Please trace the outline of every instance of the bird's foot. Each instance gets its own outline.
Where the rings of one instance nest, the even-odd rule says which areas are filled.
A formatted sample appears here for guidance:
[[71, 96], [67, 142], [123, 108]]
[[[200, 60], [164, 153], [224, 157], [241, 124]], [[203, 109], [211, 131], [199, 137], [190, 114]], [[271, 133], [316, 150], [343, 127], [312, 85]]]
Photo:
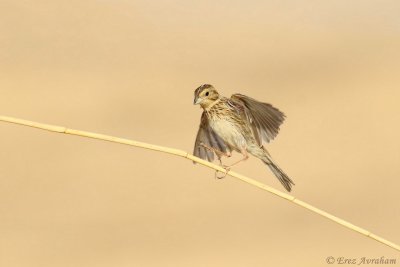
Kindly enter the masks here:
[[216, 171], [215, 174], [215, 178], [217, 179], [221, 179], [225, 178], [230, 170], [230, 167], [225, 165], [221, 165], [221, 168], [222, 166], [225, 170], [225, 173], [224, 171], [222, 176], [218, 176], [218, 173], [221, 171]]

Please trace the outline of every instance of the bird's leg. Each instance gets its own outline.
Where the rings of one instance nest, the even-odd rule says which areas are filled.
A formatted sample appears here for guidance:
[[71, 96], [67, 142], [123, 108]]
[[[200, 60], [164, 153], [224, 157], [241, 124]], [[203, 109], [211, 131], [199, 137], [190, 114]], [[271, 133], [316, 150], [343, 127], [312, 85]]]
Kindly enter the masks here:
[[212, 147], [208, 146], [203, 143], [201, 143], [199, 144], [208, 150], [209, 150], [215, 153], [217, 156], [221, 166], [226, 170], [225, 174], [222, 176], [218, 176], [218, 171], [215, 172], [215, 178], [220, 179], [224, 178], [229, 170], [226, 169], [223, 164], [221, 158], [223, 156], [227, 157], [231, 157], [231, 152], [228, 152], [226, 153]]
[[224, 168], [228, 170], [229, 172], [230, 167], [231, 167], [239, 163], [248, 159], [249, 158], [248, 153], [246, 149], [242, 149], [241, 152], [241, 153], [243, 156], [243, 158], [236, 162], [235, 162], [232, 164], [224, 166]]
[[231, 153], [229, 152], [226, 153], [212, 147], [208, 146], [203, 143], [201, 143], [199, 144], [208, 150], [212, 151], [213, 152], [217, 155], [219, 160], [222, 166], [222, 164], [221, 157], [223, 156], [227, 157], [231, 157]]
[[224, 175], [219, 177], [218, 175], [217, 177], [217, 175], [218, 170], [215, 175], [216, 175], [216, 178], [221, 179], [225, 177], [226, 177], [226, 176], [230, 170], [232, 166], [233, 166], [239, 163], [248, 159], [249, 157], [246, 149], [242, 149], [241, 152], [241, 153], [243, 156], [243, 158], [236, 162], [230, 165], [222, 165], [222, 166], [225, 170], [225, 171]]

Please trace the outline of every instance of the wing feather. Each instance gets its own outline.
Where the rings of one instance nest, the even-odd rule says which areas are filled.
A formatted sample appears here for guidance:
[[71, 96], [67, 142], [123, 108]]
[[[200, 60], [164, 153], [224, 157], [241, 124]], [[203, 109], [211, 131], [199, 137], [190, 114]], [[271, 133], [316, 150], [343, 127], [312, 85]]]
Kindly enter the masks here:
[[204, 111], [201, 118], [200, 126], [197, 135], [195, 143], [193, 155], [210, 162], [214, 161], [214, 152], [208, 149], [201, 145], [202, 144], [206, 145], [206, 146], [214, 148], [219, 151], [226, 153], [232, 151], [225, 143], [212, 129], [209, 124], [209, 121]]
[[230, 99], [244, 106], [244, 111], [248, 122], [251, 127], [253, 133], [255, 138], [261, 147], [263, 143], [267, 143], [274, 139], [278, 133], [281, 125], [285, 119], [285, 115], [279, 110], [271, 105], [271, 104], [260, 102], [250, 97], [239, 94], [233, 94]]

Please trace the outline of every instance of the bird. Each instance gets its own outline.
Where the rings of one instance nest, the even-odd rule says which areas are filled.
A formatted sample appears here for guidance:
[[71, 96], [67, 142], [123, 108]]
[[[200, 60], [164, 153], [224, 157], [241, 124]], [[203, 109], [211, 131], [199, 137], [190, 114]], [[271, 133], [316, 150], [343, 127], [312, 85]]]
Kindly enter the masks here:
[[[289, 177], [274, 161], [269, 153], [265, 148], [265, 144], [268, 143], [276, 137], [285, 118], [285, 114], [270, 104], [261, 102], [247, 96], [240, 94], [234, 94], [229, 98], [221, 96], [215, 88], [209, 84], [203, 84], [194, 90], [194, 105], [199, 105], [203, 110], [201, 117], [199, 129], [196, 137], [193, 155], [213, 163], [216, 154], [221, 165], [226, 169], [225, 176], [231, 167], [249, 158], [249, 154], [253, 155], [267, 165], [272, 172], [282, 184], [286, 190], [290, 192], [294, 183]], [[230, 165], [222, 165], [221, 157], [231, 157], [233, 151], [241, 153], [244, 157]]]

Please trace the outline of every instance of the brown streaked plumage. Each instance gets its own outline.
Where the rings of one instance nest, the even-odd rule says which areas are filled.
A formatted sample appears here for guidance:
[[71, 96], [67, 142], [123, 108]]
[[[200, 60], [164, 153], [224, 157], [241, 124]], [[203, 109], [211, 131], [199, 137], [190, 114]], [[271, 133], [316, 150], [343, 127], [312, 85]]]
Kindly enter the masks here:
[[269, 104], [260, 102], [249, 97], [239, 94], [232, 95], [231, 98], [222, 97], [212, 85], [205, 84], [195, 89], [194, 104], [199, 104], [203, 109], [199, 130], [196, 138], [194, 150], [194, 155], [210, 162], [214, 160], [214, 153], [220, 160], [222, 156], [230, 157], [232, 151], [240, 152], [244, 157], [240, 160], [229, 166], [223, 166], [227, 169], [236, 164], [247, 159], [249, 153], [260, 159], [267, 165], [282, 184], [286, 190], [291, 191], [291, 188], [294, 183], [279, 167], [272, 159], [264, 145], [274, 139], [279, 132], [279, 128], [284, 120], [285, 116], [281, 111]]

